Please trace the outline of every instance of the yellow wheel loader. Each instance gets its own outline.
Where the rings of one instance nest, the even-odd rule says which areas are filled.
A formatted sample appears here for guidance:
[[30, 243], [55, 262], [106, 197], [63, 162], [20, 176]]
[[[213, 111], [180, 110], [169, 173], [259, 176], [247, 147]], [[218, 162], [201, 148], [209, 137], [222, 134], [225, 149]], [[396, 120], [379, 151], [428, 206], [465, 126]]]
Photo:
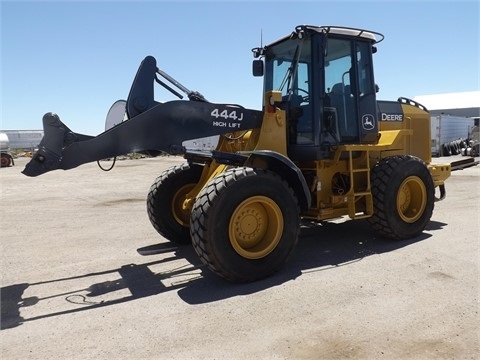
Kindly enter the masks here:
[[[119, 101], [110, 109], [113, 119], [105, 132], [95, 137], [74, 133], [52, 112], [43, 117], [45, 136], [23, 174], [34, 176], [56, 169], [70, 169], [82, 164], [133, 152], [147, 153], [154, 156], [164, 152], [183, 155], [185, 163], [167, 170], [156, 179], [148, 194], [147, 205], [149, 219], [158, 233], [170, 241], [178, 243], [191, 243], [201, 260], [214, 272], [232, 282], [247, 282], [267, 277], [282, 267], [296, 245], [302, 221], [319, 222], [346, 216], [352, 219], [368, 219], [377, 235], [402, 241], [420, 235], [431, 218], [435, 200], [445, 198], [444, 181], [450, 176], [450, 164], [432, 165], [430, 149], [430, 115], [424, 106], [406, 98], [395, 101], [377, 101], [372, 58], [383, 35], [376, 32], [346, 27], [300, 25], [286, 36], [268, 45], [254, 48], [253, 75], [264, 77], [264, 95], [262, 111], [247, 109], [237, 104], [220, 104], [209, 102], [200, 93], [190, 90], [157, 67], [155, 58], [148, 56], [141, 63], [126, 101]], [[218, 145], [211, 151], [187, 151], [182, 145], [183, 141], [219, 135]], [[154, 99], [154, 82], [178, 96], [179, 100], [160, 103]], [[189, 100], [183, 100], [182, 91]]]

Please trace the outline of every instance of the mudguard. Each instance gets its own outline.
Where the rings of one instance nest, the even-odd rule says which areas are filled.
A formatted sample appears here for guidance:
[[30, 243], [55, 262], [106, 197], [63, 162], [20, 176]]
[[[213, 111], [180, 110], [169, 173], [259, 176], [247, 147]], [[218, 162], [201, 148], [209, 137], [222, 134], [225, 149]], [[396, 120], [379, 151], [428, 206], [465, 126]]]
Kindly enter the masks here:
[[303, 210], [310, 208], [311, 204], [311, 196], [309, 188], [301, 171], [289, 158], [277, 152], [268, 150], [256, 150], [250, 154], [244, 165], [251, 167], [258, 167], [271, 170], [284, 178], [294, 190], [298, 199], [300, 208]]

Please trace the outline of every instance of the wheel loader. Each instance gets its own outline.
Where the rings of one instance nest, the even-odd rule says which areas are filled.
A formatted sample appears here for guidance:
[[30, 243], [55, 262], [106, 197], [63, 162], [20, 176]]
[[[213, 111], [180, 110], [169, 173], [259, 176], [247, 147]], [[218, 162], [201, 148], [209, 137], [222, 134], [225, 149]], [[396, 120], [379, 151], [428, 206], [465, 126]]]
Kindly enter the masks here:
[[[211, 271], [232, 282], [250, 282], [267, 277], [282, 267], [297, 243], [302, 222], [321, 222], [340, 218], [367, 219], [378, 236], [398, 240], [414, 238], [423, 232], [431, 217], [435, 202], [446, 196], [444, 181], [450, 176], [450, 164], [431, 164], [430, 117], [426, 107], [405, 97], [394, 101], [376, 101], [378, 87], [374, 80], [372, 57], [384, 36], [377, 32], [347, 27], [298, 25], [291, 33], [270, 44], [252, 49], [254, 57], [252, 71], [254, 76], [264, 76], [263, 106], [261, 111], [248, 109], [236, 104], [222, 104], [211, 102], [198, 92], [190, 90], [158, 67], [155, 57], [147, 56], [140, 65], [126, 101], [117, 101], [109, 111], [107, 130], [95, 137], [72, 132], [53, 112], [43, 116], [44, 136], [36, 153], [22, 173], [32, 177], [56, 169], [72, 169], [82, 164], [134, 152], [156, 155], [163, 153], [183, 155], [185, 163], [168, 169], [155, 180], [147, 195], [147, 212], [153, 226], [165, 239], [178, 244], [192, 244], [200, 259]], [[218, 135], [218, 144], [214, 150], [186, 150], [183, 141]], [[163, 103], [155, 100], [154, 91], [155, 82], [179, 98]]]

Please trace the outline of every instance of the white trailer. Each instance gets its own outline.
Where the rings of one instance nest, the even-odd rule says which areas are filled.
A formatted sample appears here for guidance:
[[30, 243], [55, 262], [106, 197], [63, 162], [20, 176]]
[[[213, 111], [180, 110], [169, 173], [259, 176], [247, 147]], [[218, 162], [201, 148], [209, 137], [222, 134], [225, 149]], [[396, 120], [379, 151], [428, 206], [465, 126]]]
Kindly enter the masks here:
[[446, 156], [444, 149], [459, 140], [467, 140], [471, 135], [472, 128], [474, 127], [474, 119], [470, 118], [447, 115], [438, 115], [434, 116], [431, 116], [431, 146], [432, 156]]

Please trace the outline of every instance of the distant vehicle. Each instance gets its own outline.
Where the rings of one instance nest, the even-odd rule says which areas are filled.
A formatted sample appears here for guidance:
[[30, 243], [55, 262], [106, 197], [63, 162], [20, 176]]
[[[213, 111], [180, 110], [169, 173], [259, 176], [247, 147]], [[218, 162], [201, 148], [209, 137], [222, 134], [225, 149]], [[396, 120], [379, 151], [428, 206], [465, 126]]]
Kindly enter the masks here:
[[470, 136], [470, 139], [466, 145], [467, 147], [463, 149], [462, 150], [462, 155], [467, 156], [476, 157], [480, 156], [480, 130], [479, 126], [474, 126], [472, 129]]
[[5, 167], [9, 167], [14, 165], [14, 160], [12, 155], [10, 152], [9, 144], [9, 140], [7, 134], [3, 133], [0, 133], [0, 144], [1, 162], [0, 164], [2, 168]]
[[448, 156], [461, 154], [460, 153], [462, 149], [467, 147], [467, 140], [474, 126], [474, 119], [470, 118], [447, 115], [441, 115], [431, 116], [431, 122], [432, 156]]

